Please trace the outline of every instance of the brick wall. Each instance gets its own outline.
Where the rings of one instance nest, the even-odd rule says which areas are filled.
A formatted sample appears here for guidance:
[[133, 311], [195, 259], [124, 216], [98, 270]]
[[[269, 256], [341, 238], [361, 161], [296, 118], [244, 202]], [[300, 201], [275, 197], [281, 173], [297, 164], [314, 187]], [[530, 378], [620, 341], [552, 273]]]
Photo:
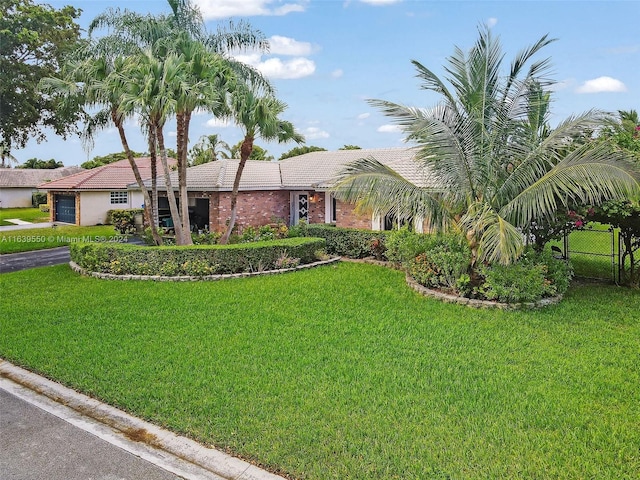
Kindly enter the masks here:
[[[290, 216], [290, 196], [288, 191], [247, 191], [238, 193], [236, 225], [240, 228], [244, 226], [259, 226], [274, 223], [274, 219], [281, 219], [288, 224]], [[210, 205], [210, 229], [217, 231], [224, 231], [231, 212], [231, 192], [220, 192], [211, 194]]]
[[372, 226], [371, 214], [363, 214], [355, 212], [355, 206], [338, 200], [336, 211], [336, 226], [346, 228], [367, 229], [371, 230]]

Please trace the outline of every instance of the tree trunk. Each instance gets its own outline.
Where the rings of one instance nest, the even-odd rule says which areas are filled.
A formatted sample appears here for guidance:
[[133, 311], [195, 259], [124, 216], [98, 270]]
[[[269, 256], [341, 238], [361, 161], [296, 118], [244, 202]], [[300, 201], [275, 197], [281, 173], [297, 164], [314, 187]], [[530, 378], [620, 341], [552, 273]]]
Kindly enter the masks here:
[[189, 245], [193, 244], [191, 234], [191, 229], [188, 204], [187, 179], [187, 152], [188, 134], [190, 117], [190, 113], [181, 113], [177, 115], [177, 144], [179, 193], [181, 214], [183, 222], [183, 234], [182, 245]]
[[170, 170], [168, 166], [166, 149], [165, 148], [163, 132], [161, 126], [156, 125], [155, 128], [160, 154], [161, 161], [164, 171], [164, 175], [165, 183], [171, 216], [174, 226], [176, 241], [176, 245], [182, 245], [183, 235], [182, 224], [170, 177]]
[[119, 118], [116, 110], [112, 108], [111, 115], [112, 119], [118, 130], [122, 145], [134, 174], [134, 176], [138, 185], [142, 190], [144, 202], [144, 214], [147, 221], [150, 225], [154, 241], [157, 245], [163, 242], [159, 235], [157, 230], [153, 224], [152, 217], [153, 217], [151, 200], [148, 192], [145, 187], [137, 165], [135, 162], [132, 151], [130, 150], [124, 129], [122, 123]]
[[157, 180], [157, 143], [154, 131], [152, 126], [148, 124], [149, 134], [149, 149], [151, 166], [152, 184], [152, 192], [151, 196], [152, 200], [153, 222], [157, 230], [159, 226], [158, 195]]
[[232, 231], [235, 225], [237, 214], [237, 200], [240, 181], [245, 164], [251, 154], [253, 147], [253, 137], [246, 136], [241, 146], [241, 156], [240, 160], [234, 181], [231, 197], [231, 213], [228, 226], [226, 231], [218, 243], [223, 244], [227, 244], [229, 240]]

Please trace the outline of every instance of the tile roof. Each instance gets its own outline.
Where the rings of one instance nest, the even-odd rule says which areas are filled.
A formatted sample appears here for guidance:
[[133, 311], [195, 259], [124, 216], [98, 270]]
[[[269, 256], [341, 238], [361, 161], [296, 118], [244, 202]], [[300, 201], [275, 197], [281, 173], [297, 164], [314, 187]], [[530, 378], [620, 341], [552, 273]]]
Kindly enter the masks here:
[[327, 188], [331, 186], [334, 179], [343, 168], [347, 164], [362, 158], [373, 157], [381, 163], [391, 168], [416, 185], [424, 187], [436, 187], [434, 180], [425, 170], [421, 168], [414, 158], [414, 149], [405, 147], [397, 148], [366, 149], [352, 150], [324, 151], [312, 152], [280, 161], [283, 181], [283, 186], [288, 189], [299, 187], [303, 188], [311, 186], [322, 188]]
[[[240, 184], [240, 190], [293, 190], [315, 188], [321, 189], [330, 187], [334, 178], [346, 164], [361, 158], [370, 156], [387, 165], [417, 185], [425, 187], [435, 187], [436, 183], [432, 177], [415, 162], [413, 148], [386, 148], [378, 149], [346, 150], [313, 152], [276, 162], [256, 161], [247, 160]], [[187, 188], [193, 191], [231, 191], [239, 162], [238, 160], [221, 160], [187, 168]], [[171, 181], [175, 191], [178, 187], [177, 172], [171, 172]], [[164, 179], [158, 179], [158, 187], [164, 190]], [[144, 185], [151, 186], [148, 180]]]
[[[39, 188], [46, 190], [124, 190], [130, 185], [138, 186], [137, 184], [134, 173], [127, 159], [92, 169], [86, 170], [76, 174], [46, 183], [40, 184]], [[151, 177], [151, 159], [148, 157], [135, 158], [142, 179], [146, 179]], [[161, 176], [162, 170], [161, 162], [158, 160], [158, 171]], [[173, 159], [168, 159], [171, 166], [177, 162]]]
[[[199, 191], [231, 190], [240, 160], [225, 159], [187, 168], [187, 185], [189, 190]], [[275, 162], [248, 160], [245, 165], [241, 179], [240, 190], [269, 190], [282, 189], [279, 165]], [[178, 177], [177, 172], [173, 171], [170, 177], [173, 190], [178, 190]], [[158, 189], [165, 189], [164, 178], [158, 178]], [[150, 188], [150, 181], [145, 181], [145, 185]]]
[[18, 168], [12, 169], [0, 169], [0, 188], [35, 188], [44, 182], [57, 179], [83, 171], [80, 167], [73, 166], [71, 167], [63, 167], [55, 169], [22, 169]]

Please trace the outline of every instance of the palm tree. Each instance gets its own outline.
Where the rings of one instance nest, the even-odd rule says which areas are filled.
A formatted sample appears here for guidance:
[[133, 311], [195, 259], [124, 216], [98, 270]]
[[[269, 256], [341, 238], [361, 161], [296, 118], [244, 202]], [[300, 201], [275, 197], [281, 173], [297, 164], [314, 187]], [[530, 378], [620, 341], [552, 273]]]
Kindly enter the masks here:
[[229, 51], [240, 48], [256, 48], [264, 50], [268, 47], [263, 34], [242, 23], [236, 27], [232, 23], [229, 30], [221, 29], [215, 34], [207, 33], [200, 11], [187, 0], [168, 0], [171, 10], [170, 14], [157, 16], [136, 14], [127, 10], [109, 9], [94, 19], [89, 28], [90, 33], [97, 28], [105, 27], [112, 30], [111, 36], [130, 48], [145, 49], [161, 61], [171, 55], [180, 56], [186, 68], [182, 68], [179, 77], [173, 77], [174, 84], [165, 90], [166, 94], [173, 95], [176, 102], [178, 179], [181, 214], [181, 237], [176, 233], [180, 244], [191, 244], [186, 177], [189, 124], [194, 109], [203, 109], [217, 115], [223, 115], [224, 97], [234, 76], [239, 76], [271, 90], [267, 81], [254, 69], [234, 60], [227, 55]]
[[48, 94], [56, 95], [61, 102], [79, 102], [88, 110], [100, 109], [92, 114], [85, 113], [85, 128], [83, 134], [83, 142], [90, 147], [97, 131], [106, 127], [111, 122], [117, 129], [125, 153], [144, 198], [144, 213], [147, 221], [150, 225], [155, 244], [161, 244], [162, 240], [153, 221], [154, 215], [154, 206], [144, 184], [132, 151], [129, 147], [124, 125], [127, 114], [121, 110], [124, 92], [124, 84], [122, 80], [122, 74], [125, 64], [124, 57], [107, 52], [114, 50], [110, 47], [105, 48], [105, 42], [89, 42], [76, 53], [76, 59], [69, 61], [63, 66], [61, 78], [46, 78], [41, 81], [40, 88]]
[[228, 227], [220, 240], [220, 244], [227, 244], [232, 231], [235, 225], [237, 213], [237, 201], [240, 181], [246, 163], [252, 152], [255, 138], [259, 137], [265, 140], [277, 140], [280, 144], [292, 140], [298, 143], [304, 143], [304, 137], [295, 131], [292, 123], [278, 119], [280, 115], [288, 106], [269, 94], [264, 95], [245, 85], [238, 85], [231, 95], [230, 102], [230, 107], [235, 123], [243, 130], [244, 135], [240, 151], [240, 159], [234, 180], [231, 197], [231, 214]]
[[552, 217], [559, 207], [572, 203], [598, 203], [611, 198], [622, 198], [639, 189], [625, 156], [604, 144], [585, 141], [604, 119], [604, 114], [592, 111], [565, 120], [552, 130], [548, 129], [549, 81], [545, 78], [550, 59], [534, 60], [534, 56], [552, 41], [546, 35], [520, 53], [512, 62], [508, 74], [502, 75], [504, 55], [499, 41], [487, 27], [480, 27], [477, 43], [466, 53], [457, 47], [445, 67], [449, 86], [428, 68], [413, 60], [423, 87], [442, 96], [442, 103], [430, 109], [413, 108], [381, 100], [371, 100], [370, 104], [380, 108], [402, 128], [408, 141], [415, 142], [415, 161], [441, 186], [437, 191], [416, 187], [373, 158], [360, 159], [343, 170], [336, 184], [336, 196], [378, 212], [394, 212], [401, 217], [424, 217], [433, 228], [443, 229], [453, 226], [461, 230], [471, 247], [473, 266], [479, 261], [508, 264], [520, 257], [525, 242], [523, 232], [534, 221]]
[[157, 58], [148, 50], [145, 55], [132, 56], [127, 59], [127, 67], [119, 80], [126, 84], [126, 91], [123, 95], [119, 111], [130, 114], [136, 112], [141, 114], [153, 137], [153, 142], [157, 144], [164, 173], [165, 183], [170, 210], [176, 236], [176, 242], [181, 245], [186, 244], [183, 232], [185, 226], [179, 212], [171, 180], [167, 157], [167, 151], [164, 136], [164, 127], [168, 118], [175, 113], [177, 103], [174, 96], [170, 90], [183, 72], [184, 65], [179, 57], [170, 54], [164, 61]]
[[217, 134], [203, 135], [189, 153], [191, 158], [190, 163], [193, 165], [198, 165], [210, 162], [211, 161], [216, 161], [220, 158], [225, 159], [231, 158], [231, 149], [227, 142], [221, 140]]

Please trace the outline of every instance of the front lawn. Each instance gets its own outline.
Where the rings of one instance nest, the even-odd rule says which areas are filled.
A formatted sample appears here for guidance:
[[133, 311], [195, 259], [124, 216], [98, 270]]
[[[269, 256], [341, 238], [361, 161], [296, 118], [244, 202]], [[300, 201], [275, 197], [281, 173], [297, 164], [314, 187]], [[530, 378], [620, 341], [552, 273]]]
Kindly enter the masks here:
[[107, 281], [77, 276], [65, 265], [2, 275], [0, 356], [171, 429], [299, 479], [550, 479], [634, 479], [640, 477], [640, 296], [637, 291], [609, 286], [580, 285], [572, 287], [563, 303], [537, 311], [474, 310], [421, 297], [406, 286], [403, 273], [376, 266], [345, 263], [295, 273], [216, 282], [172, 283]]
[[71, 226], [56, 226], [52, 228], [34, 228], [4, 231], [0, 231], [0, 253], [5, 254], [59, 247], [79, 242], [115, 242], [120, 243], [126, 241], [126, 237], [121, 235], [110, 225], [85, 227]]
[[0, 226], [16, 225], [13, 223], [5, 221], [8, 219], [18, 219], [33, 223], [49, 222], [49, 212], [43, 212], [38, 208], [2, 208], [0, 211]]

